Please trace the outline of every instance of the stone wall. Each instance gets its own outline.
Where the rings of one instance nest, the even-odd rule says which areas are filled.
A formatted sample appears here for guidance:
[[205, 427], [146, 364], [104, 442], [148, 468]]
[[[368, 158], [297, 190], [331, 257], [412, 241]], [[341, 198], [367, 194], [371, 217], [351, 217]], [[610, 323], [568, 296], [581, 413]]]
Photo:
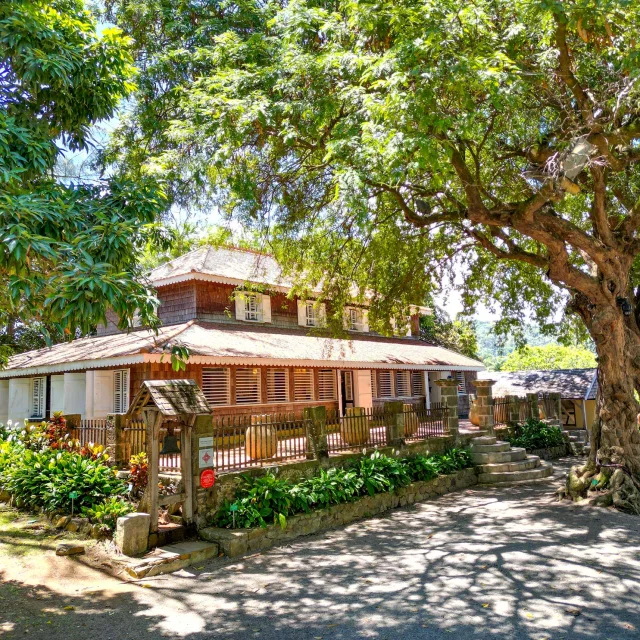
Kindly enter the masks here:
[[354, 502], [341, 504], [290, 517], [284, 529], [276, 525], [263, 528], [230, 530], [210, 527], [200, 530], [200, 536], [208, 541], [217, 543], [224, 554], [230, 557], [236, 557], [249, 552], [261, 551], [304, 535], [309, 535], [332, 528], [343, 526], [360, 519], [377, 515], [390, 509], [409, 505], [477, 484], [477, 474], [475, 468], [470, 468], [425, 482], [416, 482], [392, 492], [378, 494], [364, 497]]
[[[200, 488], [199, 479], [201, 470], [198, 466], [198, 438], [211, 435], [211, 427], [207, 425], [207, 418], [199, 418], [195, 426], [193, 454], [194, 485], [193, 490], [195, 499], [194, 520], [198, 528], [206, 527], [211, 521], [226, 499], [232, 500], [243, 475], [257, 476], [264, 475], [269, 471], [274, 472], [280, 477], [296, 481], [313, 476], [321, 468], [342, 468], [351, 464], [365, 455], [371, 455], [376, 449], [369, 449], [364, 452], [345, 454], [322, 459], [275, 465], [270, 467], [249, 469], [238, 472], [223, 473], [217, 476], [214, 486], [210, 489]], [[466, 447], [470, 445], [471, 435], [462, 435], [457, 445], [453, 437], [431, 438], [420, 442], [407, 444], [397, 448], [387, 447], [378, 449], [382, 453], [389, 455], [398, 455], [402, 457], [410, 455], [442, 452], [455, 446]]]

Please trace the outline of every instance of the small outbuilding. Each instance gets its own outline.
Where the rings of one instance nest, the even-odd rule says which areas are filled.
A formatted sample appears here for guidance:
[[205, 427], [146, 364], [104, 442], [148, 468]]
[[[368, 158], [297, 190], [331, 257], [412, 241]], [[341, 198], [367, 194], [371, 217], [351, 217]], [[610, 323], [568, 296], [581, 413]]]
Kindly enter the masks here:
[[478, 379], [491, 379], [497, 381], [493, 388], [493, 398], [508, 396], [523, 396], [527, 393], [547, 394], [556, 392], [561, 394], [562, 402], [562, 421], [565, 429], [582, 429], [590, 427], [595, 418], [595, 410], [597, 387], [597, 368], [587, 369], [567, 369], [494, 372], [479, 372]]

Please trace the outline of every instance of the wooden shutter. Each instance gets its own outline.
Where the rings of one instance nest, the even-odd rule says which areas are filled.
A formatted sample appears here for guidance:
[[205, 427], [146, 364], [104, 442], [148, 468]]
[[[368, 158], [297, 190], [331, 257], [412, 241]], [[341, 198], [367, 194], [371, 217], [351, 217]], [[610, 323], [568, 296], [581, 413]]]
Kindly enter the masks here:
[[126, 413], [129, 407], [129, 370], [126, 369], [114, 371], [114, 413]]
[[420, 371], [411, 371], [411, 392], [412, 396], [421, 396], [425, 395], [424, 388], [424, 372]]
[[289, 384], [288, 369], [271, 369], [267, 369], [267, 399], [269, 403], [285, 403], [289, 401]]
[[259, 299], [261, 314], [261, 321], [267, 323], [271, 323], [272, 319], [271, 310], [271, 302], [269, 294], [259, 294]]
[[330, 369], [326, 369], [324, 370], [319, 370], [318, 375], [318, 381], [319, 385], [318, 392], [318, 399], [322, 401], [331, 401], [336, 400], [337, 395], [336, 390], [336, 378], [335, 371]]
[[390, 398], [394, 397], [393, 390], [393, 384], [392, 375], [391, 371], [379, 371], [377, 378], [377, 389], [379, 398]]
[[203, 393], [210, 405], [215, 406], [230, 405], [230, 381], [228, 368], [207, 368], [202, 370], [202, 389]]
[[235, 303], [236, 319], [243, 321], [245, 320], [245, 293], [241, 291], [236, 291], [235, 296]]
[[30, 418], [35, 419], [44, 419], [45, 407], [46, 377], [39, 377], [37, 378], [32, 378], [31, 383], [31, 401]]
[[370, 371], [371, 377], [371, 382], [372, 398], [378, 398], [377, 387], [376, 373], [375, 369]]
[[236, 370], [236, 404], [259, 404], [261, 401], [261, 381], [259, 368], [240, 368]]
[[458, 382], [458, 393], [463, 395], [467, 393], [466, 388], [466, 383], [464, 375], [464, 372], [459, 371], [454, 373], [455, 377]]
[[369, 332], [368, 311], [366, 310], [362, 310], [361, 313], [361, 328], [360, 330], [364, 332]]
[[396, 397], [408, 397], [411, 395], [409, 371], [396, 371]]
[[294, 401], [313, 401], [314, 397], [313, 390], [313, 369], [294, 369]]
[[326, 303], [319, 303], [316, 308], [316, 323], [318, 327], [326, 327], [327, 322], [326, 319]]
[[306, 302], [298, 299], [297, 304], [298, 318], [298, 322], [299, 326], [306, 327]]

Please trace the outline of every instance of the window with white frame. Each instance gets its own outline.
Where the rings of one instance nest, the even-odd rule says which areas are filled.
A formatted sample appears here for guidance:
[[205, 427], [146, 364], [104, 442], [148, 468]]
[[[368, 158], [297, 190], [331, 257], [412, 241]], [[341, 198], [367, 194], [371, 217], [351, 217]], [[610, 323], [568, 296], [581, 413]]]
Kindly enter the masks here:
[[390, 398], [394, 397], [393, 384], [392, 371], [378, 371], [377, 380], [377, 386], [378, 398]]
[[454, 374], [456, 379], [458, 382], [458, 393], [463, 395], [467, 393], [466, 388], [466, 383], [463, 371], [459, 371]]
[[129, 370], [126, 369], [114, 371], [114, 413], [126, 413], [129, 408]]
[[314, 399], [313, 388], [313, 369], [294, 369], [294, 401], [311, 401]]
[[235, 377], [236, 387], [235, 394], [236, 404], [259, 404], [261, 401], [261, 381], [259, 368], [237, 368]]
[[411, 394], [410, 375], [410, 371], [396, 371], [396, 397], [409, 397]]
[[202, 391], [209, 404], [213, 406], [221, 406], [230, 404], [230, 377], [228, 368], [205, 368], [202, 372]]
[[318, 370], [318, 399], [322, 401], [331, 401], [336, 400], [337, 396], [336, 387], [336, 374], [334, 370], [329, 369], [327, 370]]
[[378, 398], [377, 387], [376, 372], [375, 370], [371, 370], [371, 382], [372, 398]]
[[424, 390], [424, 372], [420, 371], [411, 371], [411, 392], [412, 396], [421, 396], [425, 395]]
[[46, 384], [46, 378], [44, 377], [31, 378], [31, 391], [30, 414], [30, 419], [45, 419], [45, 406]]
[[361, 313], [359, 309], [353, 308], [348, 309], [349, 329], [357, 331], [357, 330], [361, 330]]
[[315, 327], [317, 324], [316, 310], [313, 302], [306, 302], [305, 307], [305, 312], [306, 326]]
[[258, 299], [258, 295], [254, 294], [249, 294], [245, 296], [245, 320], [250, 321], [260, 321], [260, 304]]
[[267, 399], [269, 403], [284, 403], [289, 401], [289, 378], [287, 369], [271, 369], [267, 369]]

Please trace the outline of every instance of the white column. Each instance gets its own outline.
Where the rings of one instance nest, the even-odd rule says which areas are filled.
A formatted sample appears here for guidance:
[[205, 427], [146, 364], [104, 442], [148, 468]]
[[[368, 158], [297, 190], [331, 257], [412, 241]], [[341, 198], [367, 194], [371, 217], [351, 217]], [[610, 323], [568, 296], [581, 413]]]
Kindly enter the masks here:
[[9, 418], [9, 379], [4, 379], [0, 381], [0, 424], [6, 424]]
[[337, 369], [336, 371], [337, 381], [337, 389], [338, 407], [339, 415], [343, 417], [343, 402], [342, 395], [341, 374], [341, 370]]
[[430, 409], [431, 399], [430, 395], [429, 382], [429, 371], [423, 371], [424, 380], [425, 400], [425, 405], [426, 409]]

